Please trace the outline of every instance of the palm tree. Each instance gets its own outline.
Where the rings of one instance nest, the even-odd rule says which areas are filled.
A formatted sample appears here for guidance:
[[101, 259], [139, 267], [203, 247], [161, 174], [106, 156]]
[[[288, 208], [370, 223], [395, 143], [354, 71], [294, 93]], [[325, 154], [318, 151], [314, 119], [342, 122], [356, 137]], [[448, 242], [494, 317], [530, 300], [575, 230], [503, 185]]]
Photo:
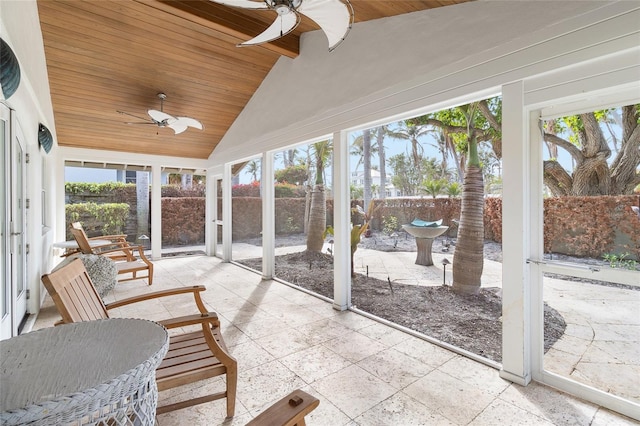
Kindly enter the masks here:
[[398, 123], [399, 128], [388, 133], [393, 138], [410, 141], [412, 150], [411, 157], [413, 165], [420, 175], [421, 169], [421, 160], [423, 152], [423, 148], [418, 139], [432, 131], [432, 127], [425, 126], [420, 124], [416, 124], [413, 120], [405, 120]]
[[326, 198], [323, 174], [326, 165], [328, 164], [332, 149], [332, 142], [327, 140], [312, 144], [313, 152], [313, 159], [315, 171], [315, 183], [311, 190], [308, 224], [307, 243], [307, 251], [314, 252], [321, 252], [324, 244], [324, 234], [326, 227]]
[[388, 126], [380, 126], [375, 129], [376, 139], [376, 146], [378, 154], [379, 160], [380, 184], [380, 191], [379, 198], [384, 200], [386, 197], [386, 153], [384, 145], [384, 139], [388, 132]]
[[258, 175], [260, 172], [260, 163], [256, 160], [251, 160], [251, 161], [247, 163], [247, 171], [252, 177], [252, 181], [254, 182], [258, 181]]
[[364, 211], [368, 210], [369, 206], [372, 197], [372, 193], [371, 162], [371, 130], [366, 128], [363, 132], [363, 166], [364, 176], [363, 205]]
[[445, 190], [446, 196], [447, 194], [449, 198], [455, 198], [461, 195], [462, 190], [461, 186], [459, 182], [451, 182], [446, 186]]
[[465, 294], [478, 294], [481, 284], [481, 278], [483, 267], [483, 253], [484, 225], [483, 220], [484, 192], [483, 175], [478, 153], [478, 145], [476, 131], [474, 126], [479, 103], [472, 104], [458, 107], [466, 121], [468, 142], [468, 160], [463, 185], [461, 211], [457, 242], [453, 260], [453, 290], [458, 293]]
[[435, 199], [439, 195], [445, 190], [447, 184], [446, 180], [442, 179], [436, 180], [428, 180], [424, 182], [421, 189], [425, 192], [430, 195]]
[[[149, 212], [149, 202], [150, 198], [149, 191], [149, 172], [141, 171], [136, 171], [136, 216], [137, 220], [136, 239], [144, 235], [149, 237], [150, 233]], [[145, 249], [148, 240], [144, 240], [141, 242], [145, 243]]]

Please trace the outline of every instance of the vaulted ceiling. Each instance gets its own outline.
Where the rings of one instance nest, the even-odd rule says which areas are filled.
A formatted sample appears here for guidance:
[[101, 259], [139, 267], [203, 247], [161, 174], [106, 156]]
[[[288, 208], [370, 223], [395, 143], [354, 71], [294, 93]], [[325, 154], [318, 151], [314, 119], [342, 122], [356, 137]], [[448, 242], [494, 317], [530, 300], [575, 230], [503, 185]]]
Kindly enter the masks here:
[[[45, 50], [58, 145], [63, 146], [206, 159], [216, 146], [281, 55], [295, 58], [299, 51], [299, 39], [303, 32], [317, 30], [318, 26], [306, 17], [294, 32], [274, 42], [259, 46], [239, 48], [235, 45], [251, 38], [264, 30], [274, 20], [274, 12], [232, 8], [204, 0], [131, 0], [127, 1], [63, 0], [39, 0], [38, 5]], [[370, 20], [465, 2], [469, 0], [351, 0], [357, 22]], [[170, 128], [160, 128], [155, 125], [125, 124], [129, 122], [143, 122], [147, 109], [160, 109], [159, 92], [167, 94], [164, 111], [175, 116], [189, 116], [199, 119], [204, 125], [204, 130], [190, 129], [176, 136]], [[123, 111], [140, 118], [120, 114], [116, 111]]]

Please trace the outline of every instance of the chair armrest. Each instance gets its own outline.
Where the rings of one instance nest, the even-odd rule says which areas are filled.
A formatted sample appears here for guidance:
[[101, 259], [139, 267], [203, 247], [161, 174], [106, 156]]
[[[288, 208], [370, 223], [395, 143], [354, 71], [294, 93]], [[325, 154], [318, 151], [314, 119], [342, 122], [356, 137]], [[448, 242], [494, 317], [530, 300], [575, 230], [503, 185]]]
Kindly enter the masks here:
[[144, 247], [140, 245], [134, 247], [138, 249], [139, 255], [140, 257], [143, 262], [151, 266], [151, 263], [144, 253]]
[[[132, 246], [124, 243], [114, 242], [116, 243], [111, 243], [103, 245], [92, 247], [93, 250], [96, 251], [96, 254], [106, 254], [114, 252], [123, 251], [127, 251], [132, 253], [134, 249], [142, 246]], [[109, 248], [104, 250], [100, 250], [103, 248]]]
[[[136, 246], [132, 246], [127, 243], [122, 243], [116, 242], [108, 245], [95, 247], [92, 249], [96, 250], [95, 254], [103, 255], [111, 253], [124, 252], [127, 256], [129, 260], [136, 260], [133, 254], [136, 249], [142, 261], [148, 265], [152, 264], [151, 263], [144, 253], [144, 247], [140, 245]], [[111, 247], [110, 249], [104, 250], [100, 250], [101, 247]]]
[[237, 361], [230, 355], [222, 338], [220, 331], [220, 324], [216, 312], [206, 312], [198, 315], [193, 315], [178, 317], [157, 322], [168, 329], [196, 325], [201, 325], [202, 331], [206, 342], [215, 357], [221, 362], [226, 365], [228, 369], [231, 368], [237, 369]]
[[245, 425], [248, 426], [293, 426], [299, 424], [304, 424], [304, 417], [312, 411], [318, 406], [320, 401], [318, 399], [303, 391], [298, 389], [275, 403], [268, 408]]
[[157, 321], [161, 325], [168, 329], [188, 326], [202, 324], [206, 322], [211, 324], [212, 326], [216, 327], [220, 326], [218, 318], [217, 313], [213, 312], [206, 312], [206, 313], [177, 317], [165, 320]]
[[207, 310], [202, 302], [200, 295], [200, 292], [207, 289], [202, 285], [198, 285], [196, 286], [175, 288], [148, 293], [124, 299], [105, 305], [107, 310], [124, 306], [130, 304], [163, 297], [189, 293], [193, 294], [200, 313], [206, 313]]
[[126, 234], [123, 234], [119, 235], [107, 235], [92, 237], [88, 237], [89, 240], [118, 240], [122, 241], [126, 240], [127, 235]]

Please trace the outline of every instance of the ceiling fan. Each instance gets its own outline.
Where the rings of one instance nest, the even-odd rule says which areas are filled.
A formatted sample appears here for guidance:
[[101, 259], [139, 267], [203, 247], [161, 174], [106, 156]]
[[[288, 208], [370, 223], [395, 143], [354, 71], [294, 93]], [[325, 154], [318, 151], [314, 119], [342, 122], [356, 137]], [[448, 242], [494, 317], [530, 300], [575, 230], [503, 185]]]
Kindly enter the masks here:
[[239, 44], [238, 46], [247, 46], [260, 44], [272, 41], [289, 33], [295, 29], [300, 22], [302, 14], [316, 22], [327, 36], [329, 44], [329, 51], [333, 51], [346, 37], [354, 21], [353, 9], [349, 0], [262, 0], [258, 1], [246, 0], [210, 0], [217, 3], [241, 8], [274, 10], [277, 14], [276, 20], [265, 31], [254, 38]]
[[125, 124], [152, 124], [162, 128], [167, 127], [173, 129], [176, 135], [185, 131], [186, 131], [188, 127], [192, 127], [201, 130], [205, 129], [200, 121], [190, 117], [175, 117], [163, 111], [163, 103], [167, 96], [163, 93], [158, 93], [157, 96], [160, 100], [161, 104], [160, 110], [149, 109], [147, 112], [150, 118], [136, 116], [136, 115], [121, 111], [117, 111], [118, 113], [134, 117], [145, 121], [142, 122], [128, 122]]

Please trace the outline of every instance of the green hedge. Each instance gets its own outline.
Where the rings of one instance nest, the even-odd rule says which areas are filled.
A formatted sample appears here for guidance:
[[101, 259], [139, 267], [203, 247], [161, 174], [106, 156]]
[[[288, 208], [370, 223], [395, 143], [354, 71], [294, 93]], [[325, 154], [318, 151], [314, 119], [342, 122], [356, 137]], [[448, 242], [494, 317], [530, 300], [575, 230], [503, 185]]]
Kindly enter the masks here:
[[[129, 214], [129, 205], [124, 203], [105, 203], [99, 204], [91, 202], [83, 203], [69, 204], [65, 206], [66, 223], [81, 222], [85, 231], [89, 237], [98, 235], [119, 234], [123, 233], [125, 222]], [[67, 230], [67, 238], [72, 239], [71, 233]]]

